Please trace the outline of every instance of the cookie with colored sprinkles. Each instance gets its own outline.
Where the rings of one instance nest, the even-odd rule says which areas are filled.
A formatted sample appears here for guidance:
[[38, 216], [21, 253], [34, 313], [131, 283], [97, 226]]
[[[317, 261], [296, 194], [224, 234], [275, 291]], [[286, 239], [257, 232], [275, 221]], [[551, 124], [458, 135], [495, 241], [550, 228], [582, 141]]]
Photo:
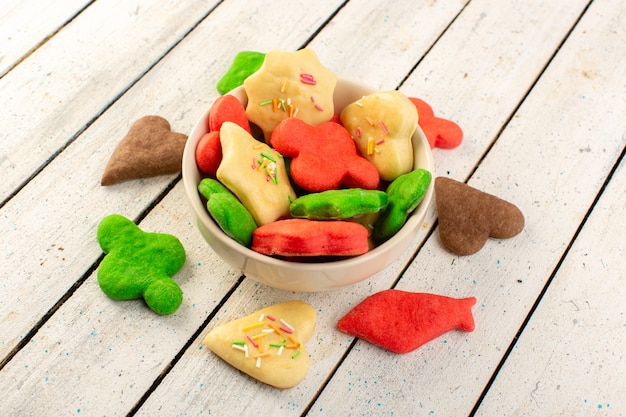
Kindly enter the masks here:
[[284, 389], [293, 387], [303, 380], [309, 368], [309, 355], [304, 344], [311, 338], [315, 327], [316, 313], [312, 306], [302, 301], [294, 300], [273, 305], [243, 317], [214, 328], [205, 336], [203, 344], [223, 360], [235, 368], [260, 381], [274, 387]]

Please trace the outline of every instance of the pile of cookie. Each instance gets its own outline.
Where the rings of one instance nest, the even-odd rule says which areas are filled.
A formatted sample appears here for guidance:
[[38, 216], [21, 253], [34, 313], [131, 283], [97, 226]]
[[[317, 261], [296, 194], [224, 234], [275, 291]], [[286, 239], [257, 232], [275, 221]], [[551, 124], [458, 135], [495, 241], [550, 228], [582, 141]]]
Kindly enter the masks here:
[[294, 53], [274, 49], [265, 54], [259, 67], [258, 53], [252, 53], [252, 62], [247, 62], [245, 53], [239, 54], [226, 77], [228, 89], [243, 85], [247, 98], [246, 106], [233, 96], [226, 94], [217, 99], [210, 108], [206, 133], [200, 140], [196, 149], [196, 164], [205, 177], [198, 186], [213, 219], [228, 236], [262, 254], [291, 259], [318, 257], [342, 257], [362, 254], [391, 238], [404, 224], [408, 216], [421, 202], [432, 180], [432, 173], [422, 168], [415, 169], [412, 138], [418, 125], [418, 105], [399, 91], [381, 91], [360, 98], [341, 109], [335, 109], [333, 99], [337, 78], [333, 72], [323, 66], [314, 52], [305, 48]]
[[[431, 182], [433, 174], [421, 168], [414, 169], [411, 139], [418, 123], [432, 148], [454, 148], [460, 145], [464, 135], [457, 123], [437, 117], [425, 101], [394, 91], [379, 92], [358, 99], [335, 114], [332, 97], [337, 77], [321, 64], [311, 49], [297, 51], [241, 52], [216, 87], [222, 95], [211, 106], [206, 134], [196, 148], [196, 164], [204, 176], [197, 189], [205, 199], [208, 212], [227, 235], [242, 245], [271, 256], [298, 257], [359, 255], [391, 238], [420, 203]], [[300, 300], [275, 305], [210, 330], [203, 343], [228, 363], [260, 381], [282, 389], [297, 385], [305, 376], [310, 362], [304, 343], [313, 335], [316, 317], [313, 307]], [[98, 269], [98, 283], [105, 294], [116, 300], [143, 299], [153, 311], [165, 315], [174, 313], [182, 303], [182, 291], [172, 278], [185, 263], [185, 250], [173, 235], [143, 232], [130, 220], [115, 213], [104, 218], [98, 228], [98, 240], [105, 255]], [[476, 298], [457, 298], [389, 289], [369, 296], [338, 321], [336, 329], [398, 354], [406, 353], [451, 330], [474, 331], [474, 319], [471, 310]], [[515, 236], [524, 228], [524, 216], [514, 204], [449, 178], [438, 177], [434, 181], [440, 240], [444, 247], [457, 255], [469, 255], [479, 251], [490, 237], [502, 239]], [[187, 136], [171, 131], [168, 121], [158, 116], [147, 116], [136, 121], [110, 158], [100, 183], [106, 187], [127, 180], [178, 172]], [[243, 84], [248, 98], [247, 107], [227, 92]]]

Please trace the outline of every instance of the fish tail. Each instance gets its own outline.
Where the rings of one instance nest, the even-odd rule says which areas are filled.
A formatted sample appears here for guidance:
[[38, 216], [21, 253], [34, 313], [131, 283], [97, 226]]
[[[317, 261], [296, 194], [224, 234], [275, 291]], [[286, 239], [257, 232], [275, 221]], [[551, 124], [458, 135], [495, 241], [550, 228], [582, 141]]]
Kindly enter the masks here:
[[459, 299], [459, 322], [458, 329], [467, 332], [472, 332], [475, 328], [475, 324], [472, 312], [472, 308], [476, 303], [476, 297], [467, 297], [469, 298]]

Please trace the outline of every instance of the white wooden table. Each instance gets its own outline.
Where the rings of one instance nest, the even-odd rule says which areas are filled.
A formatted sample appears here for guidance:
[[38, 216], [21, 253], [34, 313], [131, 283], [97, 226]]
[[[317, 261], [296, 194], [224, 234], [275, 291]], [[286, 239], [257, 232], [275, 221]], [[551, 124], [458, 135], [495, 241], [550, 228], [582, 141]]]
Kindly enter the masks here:
[[[626, 165], [626, 4], [621, 0], [324, 1], [264, 0], [187, 1], [141, 0], [1, 0], [0, 13], [0, 415], [177, 416], [203, 415], [306, 416], [626, 416]], [[444, 250], [439, 240], [435, 207], [431, 207], [415, 243], [389, 268], [356, 285], [331, 292], [294, 294], [257, 284], [222, 262], [201, 238], [187, 205], [180, 176], [173, 175], [103, 187], [98, 183], [109, 156], [135, 119], [153, 113], [167, 118], [175, 131], [186, 133], [218, 95], [215, 86], [239, 50], [295, 49], [313, 47], [326, 67], [380, 89], [396, 89], [428, 101], [439, 115], [455, 121], [465, 130], [464, 144], [453, 150], [435, 149], [436, 175], [454, 178], [517, 204], [527, 218], [524, 231], [512, 240], [491, 240], [475, 255], [459, 257]], [[304, 380], [292, 390], [277, 390], [244, 376], [201, 347], [203, 336], [216, 325], [274, 303], [293, 299], [306, 300], [319, 311], [315, 336], [308, 344], [312, 367]], [[176, 278], [184, 291], [183, 305], [173, 316], [157, 316], [140, 301], [116, 302], [106, 297], [97, 285], [95, 272], [103, 256], [94, 233], [101, 218], [112, 213], [124, 214], [146, 230], [173, 234], [183, 242], [189, 260]], [[393, 288], [461, 297], [476, 296], [474, 333], [451, 332], [408, 354], [398, 356], [335, 330], [336, 322], [355, 304], [376, 291]]]

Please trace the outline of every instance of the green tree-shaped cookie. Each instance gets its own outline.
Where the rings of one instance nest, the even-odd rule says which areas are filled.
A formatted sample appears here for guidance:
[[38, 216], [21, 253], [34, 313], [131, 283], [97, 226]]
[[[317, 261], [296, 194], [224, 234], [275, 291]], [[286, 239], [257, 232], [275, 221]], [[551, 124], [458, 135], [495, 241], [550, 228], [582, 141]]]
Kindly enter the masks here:
[[97, 239], [102, 249], [106, 254], [98, 269], [97, 276], [100, 287], [105, 294], [116, 300], [130, 300], [142, 298], [153, 311], [165, 315], [173, 313], [182, 304], [182, 290], [172, 278], [184, 265], [186, 257], [185, 251], [180, 241], [175, 237], [168, 234], [144, 232], [130, 220], [118, 214], [113, 214], [104, 218], [98, 226]]

